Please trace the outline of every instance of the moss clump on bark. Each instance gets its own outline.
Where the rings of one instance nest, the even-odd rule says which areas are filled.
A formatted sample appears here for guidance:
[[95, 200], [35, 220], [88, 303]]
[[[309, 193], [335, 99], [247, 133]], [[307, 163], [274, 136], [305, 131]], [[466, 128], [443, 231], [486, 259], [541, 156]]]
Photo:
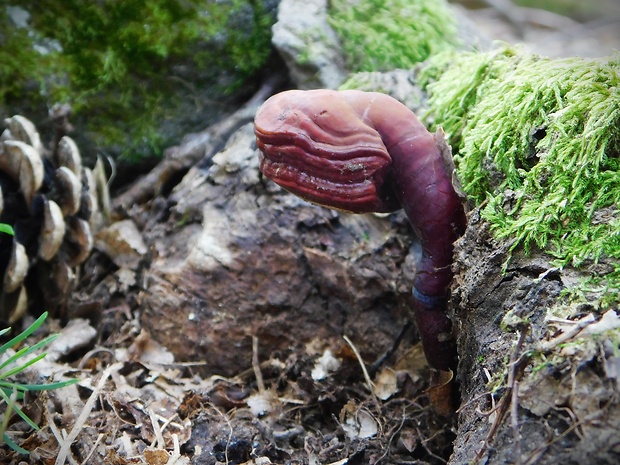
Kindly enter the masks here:
[[347, 59], [347, 65], [351, 71], [382, 71], [398, 68], [406, 69], [436, 53], [454, 48], [459, 44], [456, 21], [445, 0], [363, 0], [359, 1], [345, 0], [332, 0], [329, 12], [330, 23], [340, 36]]
[[101, 147], [119, 146], [126, 156], [137, 150], [156, 153], [170, 141], [162, 127], [181, 114], [191, 113], [191, 100], [197, 101], [194, 110], [197, 114], [206, 100], [234, 92], [263, 66], [271, 52], [270, 27], [275, 19], [275, 1], [226, 0], [215, 2], [204, 0], [187, 2], [180, 0], [102, 0], [95, 2], [40, 0], [10, 0], [14, 14], [17, 6], [22, 10], [19, 14], [27, 17], [26, 26], [11, 24], [7, 7], [0, 8], [0, 42], [3, 46], [0, 68], [0, 97], [7, 102], [16, 102], [39, 95], [39, 100], [50, 106], [56, 102], [70, 103], [76, 115], [87, 117], [96, 143]]
[[[521, 52], [517, 49], [506, 47], [490, 53], [449, 53], [432, 58], [422, 73], [422, 83], [429, 93], [429, 116], [448, 133], [453, 149], [459, 177], [467, 194], [478, 204], [484, 204], [482, 215], [489, 221], [497, 238], [515, 238], [513, 247], [522, 246], [527, 250], [534, 245], [556, 258], [559, 266], [570, 265], [578, 267], [588, 261], [598, 261], [603, 257], [620, 258], [620, 56], [598, 59], [569, 58], [553, 59]], [[597, 282], [606, 286], [605, 301], [617, 300], [620, 281], [620, 264], [616, 264], [613, 271]]]

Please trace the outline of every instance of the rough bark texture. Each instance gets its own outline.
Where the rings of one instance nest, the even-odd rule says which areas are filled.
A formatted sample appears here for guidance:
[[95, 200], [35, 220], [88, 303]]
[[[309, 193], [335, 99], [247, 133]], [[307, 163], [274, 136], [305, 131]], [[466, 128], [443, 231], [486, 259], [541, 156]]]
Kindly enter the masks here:
[[[586, 350], [577, 346], [572, 352], [564, 351], [562, 364], [551, 363], [551, 358], [538, 357], [527, 351], [540, 351], [544, 340], [549, 339], [546, 317], [566, 284], [594, 271], [594, 267], [580, 271], [554, 268], [543, 253], [534, 252], [526, 256], [521, 251], [516, 251], [503, 272], [510, 244], [493, 240], [486, 223], [473, 211], [467, 233], [457, 244], [456, 256], [455, 303], [458, 331], [460, 362], [458, 377], [462, 399], [457, 438], [451, 464], [473, 463], [498, 464], [512, 463], [531, 464], [583, 463], [614, 464], [620, 460], [617, 431], [620, 426], [620, 406], [617, 401], [618, 389], [615, 379], [607, 375], [603, 341]], [[592, 310], [584, 305], [579, 314], [585, 314]], [[489, 415], [481, 412], [495, 412]]]

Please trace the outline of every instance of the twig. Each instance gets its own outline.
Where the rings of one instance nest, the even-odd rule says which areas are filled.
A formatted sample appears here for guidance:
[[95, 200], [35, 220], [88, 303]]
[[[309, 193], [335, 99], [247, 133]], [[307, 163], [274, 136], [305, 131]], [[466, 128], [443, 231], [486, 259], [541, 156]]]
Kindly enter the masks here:
[[565, 331], [559, 336], [555, 338], [545, 342], [541, 344], [540, 350], [544, 352], [550, 351], [559, 345], [575, 337], [585, 328], [594, 322], [595, 318], [593, 314], [587, 314], [584, 318], [574, 321], [570, 321], [575, 324], [567, 331]]
[[161, 449], [165, 449], [165, 443], [162, 432], [162, 429], [160, 428], [159, 421], [151, 408], [147, 408], [150, 420], [152, 424], [153, 430], [155, 437], [154, 441], [151, 443], [151, 447], [154, 447], [157, 442], [157, 448]]
[[232, 439], [234, 432], [232, 425], [228, 416], [227, 416], [215, 406], [211, 405], [210, 407], [219, 415], [222, 417], [227, 424], [229, 428], [229, 434], [227, 439], [226, 446], [224, 451], [225, 457], [225, 465], [229, 465], [229, 449]]
[[214, 124], [203, 131], [195, 135], [188, 141], [177, 147], [171, 147], [165, 151], [165, 158], [147, 174], [138, 180], [125, 192], [117, 196], [114, 201], [114, 207], [122, 211], [129, 208], [133, 205], [143, 203], [159, 194], [162, 186], [180, 172], [187, 170], [202, 159], [211, 157], [221, 149], [227, 139], [241, 126], [251, 121], [260, 105], [283, 84], [284, 76], [277, 74], [266, 80], [250, 100], [228, 117]]
[[103, 373], [97, 385], [85, 404], [82, 411], [76, 420], [72, 430], [62, 442], [55, 464], [56, 465], [61, 465], [65, 464], [70, 451], [71, 446], [84, 426], [91, 412], [95, 405], [100, 392], [103, 388], [108, 379], [112, 373], [120, 370], [123, 364], [119, 362], [108, 367]]
[[[58, 443], [61, 444], [66, 438], [66, 432], [60, 430], [55, 424], [51, 414], [52, 409], [49, 405], [45, 410], [46, 420], [47, 418], [47, 423]], [[68, 458], [71, 465], [77, 465], [77, 463], [73, 457], [69, 456]], [[47, 401], [51, 403], [51, 400]]]
[[[488, 449], [493, 438], [496, 434], [510, 407], [512, 425], [515, 443], [516, 464], [531, 464], [534, 457], [538, 457], [544, 450], [537, 451], [523, 463], [521, 456], [521, 440], [518, 422], [518, 379], [523, 369], [532, 357], [528, 354], [521, 354], [522, 347], [529, 328], [525, 328], [520, 334], [518, 341], [511, 355], [505, 394], [500, 400], [496, 409], [497, 415], [481, 448], [475, 456], [473, 463], [477, 463]], [[594, 315], [590, 314], [585, 317], [574, 322], [574, 326], [557, 337], [543, 344], [538, 348], [543, 352], [547, 352], [555, 348], [559, 345], [573, 338], [595, 321]], [[579, 425], [578, 421], [568, 430], [572, 430]], [[562, 435], [568, 434], [566, 430]]]
[[94, 445], [92, 447], [90, 452], [84, 460], [82, 461], [82, 465], [86, 465], [88, 464], [90, 459], [96, 450], [98, 446], [102, 439], [103, 439], [104, 435], [103, 433], [99, 433]]
[[400, 333], [394, 341], [393, 346], [378, 358], [371, 366], [368, 372], [374, 376], [378, 371], [381, 366], [397, 351], [408, 330], [412, 328], [413, 324], [411, 320], [407, 320], [403, 326]]
[[584, 425], [599, 419], [607, 409], [616, 402], [616, 399], [612, 397], [608, 402], [599, 409], [583, 418], [584, 419], [577, 419], [561, 433], [548, 442], [542, 447], [535, 450], [527, 460], [522, 465], [533, 465], [539, 462], [540, 457], [549, 447], [563, 439], [566, 436], [578, 428]]
[[513, 394], [517, 385], [517, 380], [522, 369], [529, 360], [527, 356], [523, 357], [521, 353], [522, 349], [529, 327], [525, 327], [520, 333], [515, 347], [510, 356], [506, 386], [506, 391], [498, 403], [497, 410], [497, 415], [488, 433], [482, 446], [474, 458], [473, 464], [478, 463], [487, 451], [493, 439], [497, 433], [512, 404]]
[[172, 436], [173, 440], [173, 453], [171, 454], [169, 459], [166, 465], [175, 465], [180, 458], [181, 458], [180, 447], [178, 436], [175, 432]]
[[344, 335], [343, 337], [354, 353], [358, 361], [363, 373], [368, 388], [374, 397], [375, 391], [375, 385], [371, 380], [368, 372], [365, 365], [359, 352], [348, 336]]
[[511, 390], [511, 422], [513, 431], [514, 441], [514, 450], [516, 457], [516, 464], [521, 465], [522, 462], [521, 457], [521, 437], [519, 429], [518, 408], [518, 381], [515, 380]]
[[258, 339], [255, 335], [252, 338], [252, 347], [253, 351], [252, 356], [252, 365], [257, 383], [258, 390], [261, 395], [265, 393], [266, 390], [262, 374], [260, 367], [258, 355]]
[[392, 444], [395, 437], [402, 429], [404, 425], [407, 418], [406, 413], [403, 408], [403, 414], [402, 414], [400, 423], [396, 425], [388, 432], [386, 436], [390, 436], [388, 440], [382, 448], [383, 452], [381, 456], [377, 457], [376, 462], [374, 463], [379, 463], [386, 457], [387, 457], [390, 452], [390, 444]]

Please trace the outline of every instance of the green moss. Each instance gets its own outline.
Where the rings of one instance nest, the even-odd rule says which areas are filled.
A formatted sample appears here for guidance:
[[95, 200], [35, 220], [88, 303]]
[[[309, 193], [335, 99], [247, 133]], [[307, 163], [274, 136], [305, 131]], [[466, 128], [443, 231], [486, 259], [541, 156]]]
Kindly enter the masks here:
[[613, 15], [614, 11], [612, 4], [615, 0], [600, 0], [593, 2], [585, 2], [582, 0], [516, 0], [515, 4], [520, 6], [533, 8], [550, 11], [562, 15], [572, 17], [584, 22], [608, 13]]
[[458, 45], [456, 22], [445, 1], [441, 0], [333, 0], [329, 11], [330, 23], [340, 36], [347, 59], [348, 68], [352, 71], [379, 71], [397, 68], [407, 69], [441, 51], [452, 49]]
[[32, 50], [32, 40], [26, 28], [16, 27], [9, 17], [9, 9], [4, 5], [0, 9], [0, 102], [13, 95], [21, 95], [26, 91], [25, 87], [28, 82], [42, 80], [44, 76], [43, 68], [49, 66], [45, 56]]
[[[523, 246], [527, 250], [534, 245], [556, 258], [559, 266], [570, 264], [577, 267], [588, 261], [597, 261], [603, 257], [620, 258], [620, 56], [597, 60], [576, 58], [560, 59], [545, 58], [508, 48], [496, 52], [447, 54], [432, 59], [422, 75], [429, 94], [429, 116], [448, 133], [463, 188], [476, 203], [485, 205], [482, 212], [498, 238], [516, 238], [513, 247]], [[604, 287], [606, 299], [617, 299], [620, 280], [620, 265], [616, 264], [613, 272], [589, 284]]]
[[[98, 146], [118, 145], [126, 155], [136, 151], [160, 152], [164, 143], [170, 143], [162, 127], [181, 113], [188, 113], [188, 103], [195, 99], [199, 108], [210, 98], [232, 93], [255, 74], [263, 65], [271, 52], [270, 27], [274, 20], [275, 10], [270, 1], [228, 0], [214, 2], [206, 0], [187, 1], [179, 0], [103, 0], [96, 2], [41, 0], [11, 0], [29, 12], [31, 32], [12, 26], [0, 38], [13, 46], [8, 54], [14, 59], [0, 66], [0, 81], [13, 84], [1, 97], [14, 100], [32, 96], [32, 87], [27, 81], [38, 80], [40, 93], [49, 105], [58, 102], [70, 102], [75, 114], [87, 117]], [[36, 44], [55, 44], [44, 56], [32, 47]], [[2, 9], [0, 23], [7, 25], [6, 11]]]

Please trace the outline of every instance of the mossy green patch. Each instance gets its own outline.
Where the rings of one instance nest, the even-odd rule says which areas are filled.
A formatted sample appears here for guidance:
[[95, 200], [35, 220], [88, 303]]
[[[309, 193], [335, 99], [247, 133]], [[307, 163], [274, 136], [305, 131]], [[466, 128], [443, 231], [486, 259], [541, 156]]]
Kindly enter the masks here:
[[[172, 142], [169, 138], [172, 121], [203, 117], [209, 100], [220, 100], [237, 89], [259, 71], [272, 51], [270, 26], [275, 21], [275, 1], [234, 0], [186, 2], [182, 0], [104, 0], [97, 2], [38, 0], [9, 0], [9, 4], [17, 6], [30, 14], [27, 28], [12, 26], [5, 7], [0, 8], [0, 45], [4, 45], [0, 51], [0, 97], [7, 103], [31, 99], [37, 95], [48, 106], [58, 102], [69, 102], [75, 114], [87, 119], [97, 145], [105, 147], [117, 146], [124, 155], [140, 152], [150, 155], [161, 152], [163, 146]], [[188, 127], [185, 132], [198, 128]]]
[[[578, 267], [586, 261], [597, 261], [603, 257], [620, 258], [620, 56], [598, 59], [569, 58], [563, 59], [544, 58], [506, 47], [498, 51], [486, 53], [450, 53], [433, 57], [422, 73], [422, 81], [429, 93], [429, 117], [446, 131], [453, 149], [459, 177], [465, 191], [477, 204], [484, 205], [482, 214], [489, 222], [497, 238], [516, 238], [513, 247], [523, 246], [527, 250], [534, 245], [553, 256], [561, 267], [568, 264]], [[597, 281], [597, 285], [606, 287], [604, 294], [607, 302], [618, 299], [620, 280], [620, 264], [616, 264], [613, 271]]]
[[441, 0], [332, 0], [329, 12], [330, 23], [341, 39], [346, 56], [348, 66], [351, 71], [383, 71], [396, 68], [406, 69], [436, 53], [454, 48], [459, 44], [456, 22], [446, 2]]
[[39, 79], [43, 76], [39, 73], [41, 56], [37, 53], [31, 53], [23, 54], [22, 51], [24, 44], [30, 44], [31, 40], [28, 35], [28, 29], [15, 26], [9, 17], [9, 9], [5, 6], [0, 8], [0, 102], [4, 100], [7, 95], [16, 94], [23, 92], [22, 88], [25, 81], [34, 77]]

